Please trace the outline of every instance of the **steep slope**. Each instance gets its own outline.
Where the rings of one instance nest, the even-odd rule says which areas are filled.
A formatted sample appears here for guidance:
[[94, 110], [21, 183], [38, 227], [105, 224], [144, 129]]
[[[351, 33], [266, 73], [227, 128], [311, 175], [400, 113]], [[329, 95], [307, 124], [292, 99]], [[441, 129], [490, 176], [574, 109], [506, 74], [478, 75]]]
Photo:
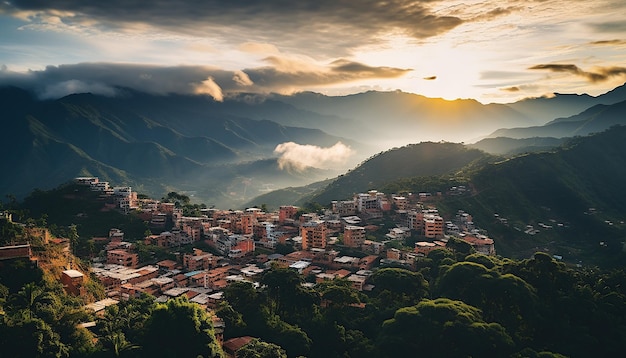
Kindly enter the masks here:
[[[477, 222], [484, 226], [495, 239], [501, 253], [515, 257], [524, 257], [538, 249], [547, 250], [564, 257], [569, 261], [598, 262], [602, 260], [614, 263], [624, 259], [622, 250], [623, 242], [626, 237], [625, 215], [626, 209], [626, 192], [623, 187], [626, 170], [626, 127], [620, 126], [592, 136], [573, 139], [562, 148], [552, 152], [525, 155], [488, 166], [476, 173], [470, 180], [476, 192], [474, 196], [449, 200], [445, 203], [449, 213], [462, 209], [470, 211]], [[531, 225], [539, 231], [533, 235], [526, 233], [526, 225]], [[504, 225], [494, 217], [494, 213], [507, 220], [509, 225]]]

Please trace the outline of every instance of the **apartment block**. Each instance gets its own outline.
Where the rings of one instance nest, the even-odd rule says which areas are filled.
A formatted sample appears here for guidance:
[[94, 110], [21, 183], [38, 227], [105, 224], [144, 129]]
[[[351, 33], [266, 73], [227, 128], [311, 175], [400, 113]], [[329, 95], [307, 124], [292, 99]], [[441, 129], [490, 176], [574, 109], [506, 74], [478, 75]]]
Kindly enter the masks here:
[[344, 216], [349, 216], [356, 215], [357, 211], [356, 202], [353, 200], [349, 201], [332, 201], [331, 203], [332, 207], [332, 211], [333, 213], [343, 217]]
[[139, 260], [138, 254], [128, 252], [124, 250], [111, 250], [107, 252], [107, 264], [114, 264], [132, 268], [137, 267]]
[[295, 215], [296, 215], [298, 211], [298, 207], [294, 206], [280, 206], [279, 211], [279, 223], [281, 224], [285, 223], [285, 221], [289, 219], [291, 220], [295, 219]]
[[324, 221], [313, 220], [305, 223], [300, 227], [300, 235], [302, 238], [302, 250], [308, 250], [314, 248], [320, 248], [322, 249], [326, 247], [327, 239], [327, 229]]
[[360, 247], [365, 241], [366, 237], [366, 233], [365, 228], [358, 226], [351, 225], [347, 225], [344, 229], [343, 235], [343, 241], [345, 246], [352, 247]]
[[444, 222], [443, 218], [438, 215], [430, 214], [426, 214], [428, 215], [424, 215], [424, 236], [427, 238], [438, 238], [443, 237], [444, 231]]

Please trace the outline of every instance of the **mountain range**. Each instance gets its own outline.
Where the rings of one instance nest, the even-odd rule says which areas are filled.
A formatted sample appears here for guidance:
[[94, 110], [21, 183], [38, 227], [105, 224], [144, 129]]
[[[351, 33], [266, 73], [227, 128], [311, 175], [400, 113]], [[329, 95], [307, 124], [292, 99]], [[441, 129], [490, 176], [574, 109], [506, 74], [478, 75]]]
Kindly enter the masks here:
[[[498, 252], [504, 256], [518, 258], [527, 257], [537, 251], [550, 252], [569, 261], [604, 266], [620, 265], [626, 262], [624, 251], [626, 236], [626, 192], [622, 181], [626, 173], [626, 126], [614, 126], [606, 131], [588, 136], [571, 138], [551, 150], [508, 157], [493, 156], [479, 150], [452, 143], [422, 143], [380, 153], [359, 166], [334, 180], [303, 188], [287, 188], [255, 198], [249, 205], [275, 205], [291, 197], [295, 204], [302, 205], [313, 202], [328, 206], [331, 200], [351, 199], [353, 194], [373, 189], [387, 193], [404, 195], [421, 192], [444, 193], [430, 201], [447, 218], [453, 217], [459, 209], [472, 215], [477, 226], [486, 230], [489, 236], [495, 239]], [[447, 194], [451, 187], [462, 185], [471, 190], [462, 195]], [[301, 193], [295, 198], [292, 193]]]
[[523, 138], [542, 137], [555, 137], [560, 138], [565, 137], [582, 136], [601, 131], [614, 125], [625, 124], [624, 113], [626, 113], [626, 101], [622, 101], [615, 104], [609, 105], [598, 104], [591, 107], [578, 114], [565, 118], [557, 118], [541, 126], [534, 126], [523, 128], [500, 129], [489, 135], [490, 138], [501, 137], [505, 137], [517, 139]]
[[[0, 88], [0, 103], [3, 109], [0, 149], [5, 155], [0, 168], [0, 194], [23, 197], [35, 188], [44, 189], [52, 188], [77, 176], [97, 176], [116, 185], [130, 185], [140, 192], [157, 198], [170, 191], [182, 191], [207, 204], [222, 207], [240, 207], [252, 198], [269, 190], [298, 186], [333, 178], [379, 151], [427, 140], [468, 140], [472, 138], [505, 136], [515, 139], [527, 136], [553, 137], [558, 138], [598, 131], [617, 123], [626, 99], [626, 90], [623, 86], [598, 97], [584, 95], [558, 95], [525, 100], [510, 104], [482, 104], [473, 100], [449, 101], [400, 92], [368, 92], [347, 96], [333, 97], [304, 92], [293, 96], [240, 94], [218, 102], [209, 97], [197, 95], [176, 95], [156, 96], [120, 87], [115, 98], [82, 93], [53, 100], [41, 100], [33, 93], [14, 87]], [[350, 148], [351, 155], [337, 165], [325, 165], [318, 156], [333, 159], [340, 155], [327, 150], [339, 142]], [[292, 143], [310, 152], [279, 153], [274, 150], [283, 143]], [[284, 166], [285, 154], [291, 154], [289, 161], [314, 158], [304, 165]], [[509, 144], [508, 151], [521, 152], [532, 144]], [[529, 134], [519, 134], [522, 129], [501, 129], [526, 127]], [[410, 175], [441, 174], [426, 171]], [[490, 151], [488, 147], [477, 144], [475, 148]]]

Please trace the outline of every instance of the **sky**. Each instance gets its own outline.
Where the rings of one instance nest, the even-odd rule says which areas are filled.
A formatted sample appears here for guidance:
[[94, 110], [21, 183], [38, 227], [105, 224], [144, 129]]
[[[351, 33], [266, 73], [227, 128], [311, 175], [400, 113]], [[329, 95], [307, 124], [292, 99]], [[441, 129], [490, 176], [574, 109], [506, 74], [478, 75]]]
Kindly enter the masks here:
[[148, 0], [0, 0], [0, 85], [14, 85], [35, 90], [41, 98], [53, 98], [76, 92], [89, 92], [115, 96], [117, 87], [128, 87], [156, 94], [180, 93], [207, 94], [220, 101], [232, 93], [290, 93], [312, 91], [332, 95], [343, 95], [371, 90], [402, 91], [446, 99], [473, 98], [484, 103], [503, 103], [555, 93], [575, 93], [602, 94], [626, 82], [626, 0], [504, 0], [492, 1], [326, 0], [304, 1], [282, 0], [203, 0]]

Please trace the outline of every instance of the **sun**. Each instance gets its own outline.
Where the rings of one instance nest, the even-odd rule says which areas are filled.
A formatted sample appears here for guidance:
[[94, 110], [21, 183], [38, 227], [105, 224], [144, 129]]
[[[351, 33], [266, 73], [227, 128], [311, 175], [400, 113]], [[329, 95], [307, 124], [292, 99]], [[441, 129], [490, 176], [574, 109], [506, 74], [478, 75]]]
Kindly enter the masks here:
[[475, 87], [480, 78], [480, 62], [476, 53], [469, 50], [444, 44], [436, 44], [425, 48], [421, 49], [416, 59], [416, 69], [410, 77], [411, 83], [410, 91], [430, 97], [438, 97], [450, 100], [461, 98], [477, 98], [481, 92]]
[[480, 74], [486, 63], [477, 50], [473, 49], [468, 45], [457, 45], [444, 39], [440, 39], [427, 43], [416, 44], [404, 38], [392, 38], [384, 45], [363, 48], [355, 53], [355, 60], [370, 64], [412, 69], [407, 75], [390, 80], [381, 80], [376, 83], [382, 88], [397, 89], [430, 97], [441, 98], [452, 100], [459, 98], [479, 98], [482, 90], [476, 86], [480, 80]]

